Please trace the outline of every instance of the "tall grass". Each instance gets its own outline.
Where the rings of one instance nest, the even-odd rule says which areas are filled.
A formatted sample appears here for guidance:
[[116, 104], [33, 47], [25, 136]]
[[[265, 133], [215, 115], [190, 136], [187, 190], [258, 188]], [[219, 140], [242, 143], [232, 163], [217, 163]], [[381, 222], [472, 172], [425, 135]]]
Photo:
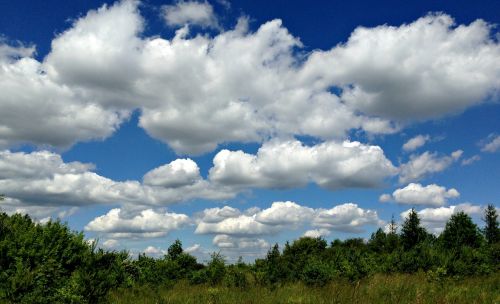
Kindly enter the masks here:
[[500, 273], [485, 277], [475, 277], [458, 279], [446, 278], [437, 280], [422, 273], [409, 275], [402, 274], [386, 275], [376, 275], [354, 283], [343, 281], [335, 281], [322, 287], [309, 287], [299, 283], [292, 283], [270, 288], [252, 284], [245, 289], [231, 288], [221, 286], [213, 287], [205, 285], [199, 285], [193, 286], [184, 281], [168, 286], [153, 288], [146, 286], [127, 289], [122, 288], [111, 292], [108, 299], [112, 303], [214, 303], [309, 303], [313, 304], [330, 303], [454, 303], [500, 303]]

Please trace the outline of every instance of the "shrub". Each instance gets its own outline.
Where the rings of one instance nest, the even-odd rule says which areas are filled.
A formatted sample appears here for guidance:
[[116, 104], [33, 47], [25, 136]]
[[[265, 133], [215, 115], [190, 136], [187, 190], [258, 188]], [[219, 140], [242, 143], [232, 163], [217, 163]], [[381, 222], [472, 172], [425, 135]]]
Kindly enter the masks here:
[[308, 262], [304, 268], [302, 274], [302, 278], [305, 284], [312, 286], [323, 286], [331, 279], [329, 267], [325, 264], [317, 260], [312, 259], [308, 261]]

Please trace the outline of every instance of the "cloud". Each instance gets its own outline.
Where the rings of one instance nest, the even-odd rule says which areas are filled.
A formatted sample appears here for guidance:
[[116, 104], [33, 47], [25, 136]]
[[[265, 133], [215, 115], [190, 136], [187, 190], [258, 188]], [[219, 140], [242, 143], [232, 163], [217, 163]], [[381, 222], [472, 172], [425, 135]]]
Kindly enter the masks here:
[[153, 256], [157, 257], [165, 253], [163, 249], [162, 251], [160, 248], [152, 246], [149, 246], [143, 250], [143, 253], [147, 254], [145, 255]]
[[103, 247], [110, 249], [115, 248], [119, 245], [119, 241], [114, 239], [109, 239], [103, 242]]
[[175, 188], [185, 186], [192, 185], [199, 181], [201, 178], [198, 165], [190, 159], [176, 159], [170, 163], [154, 169], [145, 174], [143, 179], [145, 185], [167, 187]]
[[435, 184], [431, 184], [424, 187], [420, 184], [416, 183], [411, 183], [403, 188], [398, 189], [393, 192], [392, 196], [388, 194], [383, 194], [380, 198], [380, 202], [386, 202], [392, 200], [400, 204], [421, 205], [444, 206], [449, 198], [456, 198], [460, 196], [459, 192], [453, 188], [447, 190], [446, 188]]
[[461, 163], [462, 166], [466, 166], [470, 165], [475, 162], [480, 160], [482, 158], [478, 155], [475, 155], [471, 157], [466, 159], [463, 159]]
[[274, 226], [279, 225], [294, 225], [298, 223], [302, 223], [312, 219], [314, 215], [314, 210], [311, 208], [301, 206], [291, 201], [285, 202], [273, 202], [270, 208], [261, 211], [256, 214], [256, 220], [261, 223]]
[[224, 208], [214, 208], [204, 210], [197, 218], [197, 225], [195, 233], [200, 234], [209, 234], [224, 235], [238, 237], [252, 237], [276, 234], [286, 230], [295, 230], [308, 225], [319, 228], [319, 232], [323, 235], [327, 235], [325, 231], [338, 231], [354, 233], [363, 231], [364, 225], [378, 225], [382, 224], [376, 211], [361, 209], [357, 204], [349, 203], [335, 206], [330, 209], [315, 209], [303, 206], [293, 202], [275, 202], [268, 208], [262, 210], [256, 209], [248, 209], [254, 211], [253, 213], [247, 212], [245, 214], [241, 212], [235, 212], [236, 209], [230, 207], [231, 213], [225, 213], [225, 216], [214, 217], [214, 214], [222, 212]]
[[413, 151], [423, 146], [427, 142], [430, 140], [430, 136], [428, 135], [420, 135], [416, 136], [407, 141], [402, 147], [404, 151], [409, 152]]
[[159, 212], [152, 209], [143, 210], [134, 215], [128, 215], [119, 208], [115, 208], [110, 210], [107, 214], [97, 217], [88, 223], [85, 227], [85, 231], [96, 232], [100, 234], [105, 234], [111, 237], [118, 238], [128, 238], [161, 237], [167, 235], [170, 231], [179, 229], [190, 223], [189, 217], [184, 214], [180, 214], [164, 212]]
[[[381, 25], [373, 28], [357, 27], [346, 42], [328, 51], [317, 51], [310, 56], [306, 65], [308, 73], [312, 76], [318, 73], [326, 74], [324, 83], [334, 82], [343, 86], [342, 98], [350, 107], [354, 107], [368, 114], [399, 120], [427, 119], [457, 112], [481, 102], [498, 92], [500, 79], [498, 75], [500, 48], [498, 43], [490, 34], [492, 26], [482, 20], [477, 20], [468, 25], [456, 25], [452, 17], [438, 13], [425, 16], [411, 23], [398, 26]], [[326, 73], [323, 67], [332, 67]]]
[[315, 217], [312, 222], [313, 226], [333, 230], [353, 233], [362, 232], [364, 225], [382, 225], [383, 221], [380, 220], [376, 211], [372, 210], [366, 210], [359, 208], [357, 204], [351, 203], [339, 205], [329, 209], [318, 209]]
[[201, 245], [199, 244], [195, 244], [191, 246], [190, 246], [185, 249], [184, 248], [184, 252], [188, 253], [189, 254], [193, 254], [199, 252], [201, 249]]
[[[0, 145], [7, 146], [23, 143], [67, 147], [76, 142], [108, 138], [134, 110], [140, 109], [139, 125], [150, 135], [166, 143], [180, 154], [200, 154], [214, 150], [220, 143], [237, 142], [262, 142], [274, 137], [305, 135], [327, 141], [342, 138], [354, 129], [373, 134], [395, 133], [410, 120], [431, 118], [456, 112], [482, 102], [498, 90], [500, 80], [497, 73], [500, 48], [497, 41], [490, 39], [491, 26], [480, 19], [468, 25], [455, 26], [451, 17], [444, 15], [430, 15], [409, 24], [356, 29], [347, 42], [325, 51], [301, 52], [301, 40], [289, 33], [279, 19], [263, 23], [255, 32], [249, 31], [247, 19], [241, 18], [234, 28], [215, 35], [189, 35], [189, 27], [183, 27], [168, 39], [157, 36], [146, 37], [143, 33], [145, 22], [138, 9], [138, 1], [123, 1], [88, 12], [52, 41], [50, 53], [40, 62], [32, 57], [33, 47], [11, 47], [0, 41], [0, 88], [3, 93], [0, 99]], [[207, 2], [179, 2], [170, 8], [174, 15], [185, 16], [173, 23], [191, 22], [212, 23]], [[192, 7], [192, 13], [184, 14], [182, 7]], [[341, 88], [340, 96], [333, 93], [332, 87]]]
[[[0, 42], [0, 70], [0, 89], [2, 93], [0, 97], [0, 147], [28, 143], [39, 145], [50, 145], [60, 147], [67, 147], [78, 141], [87, 141], [93, 139], [102, 139], [111, 135], [128, 115], [128, 111], [117, 109], [108, 109], [98, 104], [84, 98], [76, 92], [50, 78], [44, 71], [41, 63], [33, 59], [33, 51], [29, 52], [23, 48], [12, 48], [4, 45]], [[9, 52], [4, 50], [10, 48]]]
[[493, 153], [500, 149], [500, 135], [491, 134], [482, 144], [481, 152], [488, 152]]
[[182, 26], [187, 24], [194, 25], [198, 25], [203, 27], [219, 29], [220, 26], [214, 13], [213, 8], [208, 2], [184, 1], [179, 1], [174, 5], [168, 5], [162, 6], [162, 11], [166, 24], [170, 26]]
[[[378, 146], [367, 146], [354, 141], [341, 143], [329, 142], [309, 147], [297, 141], [270, 142], [261, 147], [256, 155], [247, 154], [241, 151], [232, 152], [224, 149], [214, 157], [214, 165], [209, 171], [208, 179], [201, 178], [199, 166], [192, 159], [178, 159], [147, 172], [143, 178], [143, 183], [136, 181], [115, 181], [93, 172], [95, 165], [76, 162], [65, 163], [60, 155], [49, 151], [42, 151], [27, 153], [20, 152], [0, 151], [0, 192], [6, 195], [10, 209], [22, 210], [29, 206], [44, 208], [49, 207], [82, 206], [97, 204], [115, 204], [120, 203], [128, 207], [163, 206], [194, 199], [219, 200], [229, 199], [250, 188], [290, 188], [304, 186], [313, 181], [322, 187], [333, 190], [356, 187], [375, 187], [383, 183], [384, 179], [396, 173], [396, 169]], [[264, 213], [261, 221], [272, 221]], [[239, 214], [246, 218], [248, 214]], [[226, 212], [235, 212], [230, 210], [222, 210]]]
[[28, 153], [18, 152], [0, 151], [0, 191], [10, 198], [21, 201], [27, 205], [68, 206], [81, 206], [96, 203], [112, 203], [118, 201], [136, 201], [137, 197], [142, 192], [139, 183], [130, 181], [124, 182], [115, 182], [90, 171], [94, 165], [76, 162], [64, 163], [60, 155], [46, 151]]
[[323, 229], [319, 229], [309, 230], [304, 233], [303, 236], [308, 237], [314, 238], [325, 237], [329, 235], [330, 235], [331, 232], [329, 230], [325, 229], [321, 228]]
[[437, 152], [431, 153], [427, 151], [422, 154], [418, 155], [411, 155], [410, 159], [407, 163], [400, 165], [400, 170], [399, 183], [406, 183], [414, 181], [418, 181], [422, 179], [431, 174], [443, 171], [444, 170], [460, 158], [463, 152], [462, 150], [458, 150], [451, 153], [450, 156], [438, 156]]
[[7, 197], [2, 201], [0, 203], [0, 208], [1, 212], [5, 212], [8, 214], [13, 214], [17, 213], [22, 214], [27, 214], [36, 221], [45, 222], [51, 219], [66, 219], [70, 216], [76, 213], [79, 209], [79, 207], [60, 206], [32, 205], [27, 204], [17, 199]]
[[395, 174], [396, 170], [390, 161], [386, 158], [382, 149], [377, 146], [369, 146], [356, 142], [350, 142], [346, 141], [342, 143], [327, 142], [313, 146], [306, 146], [298, 141], [272, 141], [264, 144], [258, 151], [256, 155], [249, 154], [242, 151], [221, 150], [214, 158], [214, 164], [209, 173], [209, 180], [214, 183], [240, 188], [254, 187], [259, 188], [288, 188], [304, 186], [311, 182], [315, 183], [324, 188], [332, 190], [337, 189], [361, 187], [375, 187], [381, 185], [385, 178]]
[[279, 228], [263, 224], [255, 220], [255, 215], [252, 216], [241, 215], [234, 217], [226, 218], [219, 222], [205, 222], [203, 221], [199, 222], [196, 228], [195, 233], [200, 234], [223, 234], [239, 236], [250, 236], [263, 235], [275, 233], [279, 231]]
[[[480, 206], [474, 205], [467, 203], [456, 205], [446, 207], [432, 208], [428, 208], [418, 211], [418, 215], [421, 221], [422, 226], [424, 227], [434, 234], [438, 234], [442, 232], [444, 228], [446, 223], [453, 214], [457, 213], [462, 211], [470, 215], [478, 215], [482, 213], [482, 210]], [[411, 209], [410, 209], [401, 213], [401, 218], [404, 219], [407, 217]]]
[[175, 160], [168, 164], [152, 170], [144, 178], [145, 184], [135, 181], [115, 181], [92, 172], [94, 165], [77, 162], [65, 163], [59, 154], [46, 151], [27, 153], [20, 152], [0, 151], [0, 193], [6, 194], [7, 200], [3, 203], [12, 211], [27, 211], [46, 216], [50, 215], [44, 211], [60, 212], [59, 208], [66, 206], [83, 206], [95, 204], [114, 204], [118, 203], [143, 206], [148, 205], [163, 206], [196, 198], [202, 198], [212, 200], [226, 199], [234, 197], [236, 193], [222, 187], [216, 187], [200, 177], [198, 167], [192, 160], [182, 159]]
[[227, 250], [241, 250], [264, 249], [266, 250], [270, 248], [269, 243], [263, 239], [256, 238], [240, 237], [235, 237], [227, 235], [222, 234], [220, 235], [216, 235], [213, 239], [213, 244], [219, 248]]

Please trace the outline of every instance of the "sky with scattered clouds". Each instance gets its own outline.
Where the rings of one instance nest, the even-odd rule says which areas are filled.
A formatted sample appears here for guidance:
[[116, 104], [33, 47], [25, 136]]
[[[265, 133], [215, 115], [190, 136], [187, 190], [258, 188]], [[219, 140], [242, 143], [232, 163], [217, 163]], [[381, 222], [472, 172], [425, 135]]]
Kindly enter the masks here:
[[499, 207], [500, 155], [500, 3], [490, 0], [469, 3], [457, 1], [362, 2], [258, 1], [82, 1], [32, 1], [0, 2], [0, 193], [6, 196], [0, 207], [2, 211], [27, 213], [40, 222], [58, 218], [107, 249], [161, 256], [175, 239], [181, 239], [186, 250], [204, 261], [212, 251], [219, 251], [231, 261], [242, 255], [247, 261], [263, 255], [271, 245], [304, 236], [345, 239], [356, 237], [367, 238], [378, 228], [385, 228], [393, 216], [400, 223], [412, 207], [416, 208], [426, 229], [438, 234], [451, 214], [465, 210], [480, 226], [482, 209], [489, 203]]

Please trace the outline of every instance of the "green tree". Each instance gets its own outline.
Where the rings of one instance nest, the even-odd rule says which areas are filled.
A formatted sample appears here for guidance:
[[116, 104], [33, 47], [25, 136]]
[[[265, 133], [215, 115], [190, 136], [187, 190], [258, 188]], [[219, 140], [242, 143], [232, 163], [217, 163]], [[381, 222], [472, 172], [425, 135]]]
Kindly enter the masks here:
[[493, 244], [499, 242], [500, 242], [500, 231], [497, 212], [496, 213], [496, 209], [493, 205], [489, 204], [485, 210], [485, 212], [483, 220], [484, 220], [486, 225], [485, 226], [484, 230], [483, 230], [485, 238], [488, 244]]
[[374, 233], [372, 233], [371, 237], [368, 243], [369, 248], [373, 251], [378, 253], [382, 253], [388, 251], [387, 244], [387, 234], [380, 228]]
[[479, 247], [481, 243], [481, 236], [478, 229], [477, 225], [473, 223], [471, 218], [466, 213], [462, 212], [457, 213], [452, 215], [446, 224], [445, 228], [441, 236], [442, 241], [445, 248], [452, 249], [459, 249], [464, 246], [475, 248]]
[[173, 244], [169, 246], [167, 255], [168, 259], [175, 260], [183, 253], [182, 242], [178, 239], [176, 239]]
[[211, 259], [208, 264], [206, 270], [207, 277], [208, 281], [211, 285], [215, 285], [220, 283], [223, 279], [226, 272], [224, 255], [223, 257], [219, 252], [215, 252], [211, 254]]
[[403, 224], [401, 231], [401, 239], [403, 246], [406, 250], [413, 248], [420, 243], [427, 237], [427, 233], [425, 229], [420, 226], [420, 220], [416, 211], [413, 207], [408, 216]]

